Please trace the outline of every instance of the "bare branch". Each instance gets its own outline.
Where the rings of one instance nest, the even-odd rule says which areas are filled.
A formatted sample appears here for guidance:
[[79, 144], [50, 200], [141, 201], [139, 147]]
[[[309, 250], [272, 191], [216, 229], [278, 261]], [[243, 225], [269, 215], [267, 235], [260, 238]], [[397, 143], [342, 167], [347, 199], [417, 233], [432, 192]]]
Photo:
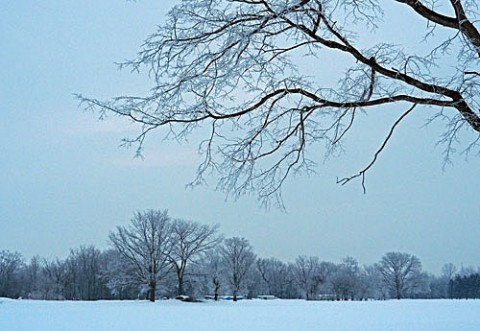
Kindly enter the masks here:
[[[137, 154], [143, 153], [143, 144], [152, 131], [164, 130], [166, 139], [182, 139], [201, 126], [209, 130], [199, 145], [203, 160], [197, 169], [197, 175], [192, 185], [204, 183], [207, 175], [213, 173], [218, 177], [217, 188], [236, 198], [244, 194], [254, 193], [266, 207], [273, 201], [282, 207], [282, 186], [293, 173], [314, 174], [316, 165], [308, 151], [313, 144], [324, 144], [326, 156], [337, 155], [345, 140], [357, 125], [358, 114], [404, 102], [412, 106], [389, 127], [389, 134], [381, 143], [371, 162], [358, 173], [337, 181], [342, 185], [359, 177], [365, 192], [365, 176], [393, 136], [394, 131], [402, 120], [416, 107], [425, 109], [426, 118], [442, 118], [431, 114], [440, 114], [456, 125], [447, 126], [446, 135], [441, 138], [449, 153], [454, 152], [459, 140], [453, 139], [464, 132], [473, 133], [475, 142], [480, 133], [480, 84], [479, 33], [475, 25], [480, 16], [468, 3], [457, 0], [450, 1], [456, 15], [451, 17], [419, 0], [395, 0], [413, 9], [412, 15], [417, 15], [452, 33], [443, 39], [434, 36], [430, 25], [425, 28], [427, 55], [407, 51], [393, 39], [391, 43], [380, 42], [364, 49], [356, 31], [381, 30], [384, 4], [376, 0], [355, 1], [305, 0], [184, 0], [170, 12], [167, 22], [146, 40], [136, 58], [121, 65], [136, 70], [147, 68], [154, 86], [146, 96], [122, 96], [106, 101], [77, 95], [85, 108], [96, 110], [101, 118], [111, 114], [126, 118], [141, 127], [137, 134], [124, 140], [124, 145], [137, 145]], [[314, 77], [310, 69], [301, 63], [302, 56], [315, 61], [321, 66], [328, 65], [338, 67], [340, 73], [333, 83]], [[347, 62], [333, 61], [327, 56], [334, 53]], [[377, 35], [371, 34], [368, 43], [373, 43]]]
[[464, 9], [461, 0], [449, 0], [455, 11], [456, 17], [448, 17], [428, 8], [418, 0], [396, 0], [397, 2], [404, 3], [414, 9], [417, 13], [431, 21], [446, 27], [459, 30], [470, 42], [476, 49], [477, 54], [480, 56], [480, 33], [471, 21], [467, 17]]
[[366, 193], [365, 180], [365, 175], [368, 170], [375, 164], [379, 156], [386, 146], [392, 137], [394, 132], [396, 128], [402, 121], [402, 120], [418, 105], [414, 104], [395, 121], [390, 130], [379, 149], [375, 153], [373, 158], [370, 163], [359, 172], [359, 173], [352, 176], [343, 178], [339, 180], [337, 178], [337, 183], [344, 185], [353, 179], [361, 177], [362, 186], [364, 193]]

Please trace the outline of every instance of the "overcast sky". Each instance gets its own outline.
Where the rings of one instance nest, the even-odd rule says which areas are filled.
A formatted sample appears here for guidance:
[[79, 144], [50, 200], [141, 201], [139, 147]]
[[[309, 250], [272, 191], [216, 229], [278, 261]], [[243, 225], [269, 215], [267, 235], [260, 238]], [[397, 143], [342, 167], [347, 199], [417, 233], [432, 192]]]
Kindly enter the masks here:
[[[357, 181], [341, 187], [335, 183], [336, 179], [356, 172], [369, 161], [380, 138], [385, 136], [388, 128], [365, 125], [348, 143], [346, 156], [320, 164], [317, 175], [292, 177], [285, 186], [284, 198], [288, 213], [272, 209], [265, 212], [251, 196], [227, 202], [223, 193], [214, 191], [214, 184], [189, 190], [184, 187], [194, 176], [198, 159], [196, 137], [183, 144], [161, 142], [161, 135], [152, 135], [146, 143], [145, 160], [133, 159], [135, 150], [119, 148], [120, 139], [134, 132], [128, 124], [114, 118], [98, 123], [96, 115], [79, 109], [73, 93], [102, 98], [137, 92], [149, 87], [147, 77], [117, 70], [115, 63], [134, 56], [144, 38], [160, 23], [175, 0], [161, 1], [82, 0], [78, 1], [1, 1], [0, 6], [0, 243], [0, 248], [22, 252], [25, 256], [66, 257], [70, 248], [92, 244], [100, 248], [108, 248], [107, 237], [116, 225], [126, 225], [134, 211], [148, 209], [169, 209], [170, 215], [206, 223], [219, 223], [225, 236], [245, 236], [260, 256], [292, 261], [299, 255], [314, 255], [323, 260], [337, 262], [347, 256], [355, 257], [361, 263], [377, 262], [387, 251], [400, 251], [418, 255], [427, 271], [439, 273], [442, 265], [451, 262], [459, 266], [480, 266], [480, 206], [478, 202], [480, 178], [480, 158], [474, 155], [466, 162], [464, 156], [455, 157], [454, 165], [442, 170], [442, 146], [435, 146], [443, 127], [436, 125], [424, 128], [424, 115], [420, 112], [409, 117], [399, 128], [391, 144], [367, 176], [367, 195]], [[380, 116], [398, 116], [394, 108], [389, 115], [370, 114], [367, 120]], [[322, 146], [310, 151], [323, 156]]]

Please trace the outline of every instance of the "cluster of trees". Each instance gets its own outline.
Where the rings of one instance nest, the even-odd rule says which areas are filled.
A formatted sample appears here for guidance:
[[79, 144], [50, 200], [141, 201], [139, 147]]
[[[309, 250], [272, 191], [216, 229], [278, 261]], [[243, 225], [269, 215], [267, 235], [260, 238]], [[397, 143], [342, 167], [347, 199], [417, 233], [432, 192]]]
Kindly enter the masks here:
[[450, 294], [452, 298], [465, 298], [467, 299], [472, 298], [476, 298], [476, 299], [480, 298], [480, 273], [471, 273], [471, 274], [460, 276], [462, 275], [457, 275], [454, 279], [450, 280], [449, 287]]
[[145, 298], [152, 301], [159, 297], [199, 298], [209, 296], [217, 301], [221, 295], [231, 295], [234, 301], [240, 296], [255, 297], [262, 295], [270, 295], [281, 298], [304, 298], [308, 300], [355, 300], [401, 298], [480, 298], [480, 271], [472, 268], [462, 269], [458, 272], [453, 264], [445, 264], [439, 277], [422, 271], [421, 261], [414, 255], [397, 252], [386, 253], [377, 264], [361, 266], [353, 257], [346, 257], [339, 263], [325, 262], [314, 256], [300, 256], [288, 264], [278, 259], [257, 257], [248, 239], [237, 237], [223, 239], [217, 225], [204, 225], [196, 222], [171, 218], [165, 210], [149, 210], [135, 213], [128, 226], [118, 226], [109, 237], [112, 248], [102, 251], [92, 246], [73, 249], [65, 260], [49, 260], [33, 257], [28, 264], [18, 252], [0, 251], [0, 297], [22, 297], [35, 299], [62, 300], [130, 299]]

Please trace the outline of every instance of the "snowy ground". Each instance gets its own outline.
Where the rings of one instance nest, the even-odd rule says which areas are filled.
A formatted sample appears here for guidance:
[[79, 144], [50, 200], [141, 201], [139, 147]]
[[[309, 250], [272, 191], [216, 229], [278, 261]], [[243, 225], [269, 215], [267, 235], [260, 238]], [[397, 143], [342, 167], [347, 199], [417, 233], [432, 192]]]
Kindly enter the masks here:
[[10, 331], [31, 330], [65, 331], [72, 330], [140, 330], [144, 331], [155, 330], [231, 330], [349, 330], [424, 331], [428, 330], [441, 331], [449, 331], [480, 330], [480, 300], [402, 300], [359, 302], [309, 302], [298, 300], [247, 300], [236, 303], [227, 302], [186, 303], [174, 301], [159, 301], [152, 303], [141, 301], [56, 302], [48, 301], [14, 300], [0, 298], [0, 330]]

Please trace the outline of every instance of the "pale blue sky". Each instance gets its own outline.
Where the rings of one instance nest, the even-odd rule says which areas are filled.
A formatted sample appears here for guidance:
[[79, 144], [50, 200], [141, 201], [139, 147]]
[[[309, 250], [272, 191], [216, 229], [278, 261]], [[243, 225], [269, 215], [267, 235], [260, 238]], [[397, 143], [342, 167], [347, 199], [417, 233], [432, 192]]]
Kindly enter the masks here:
[[[181, 145], [161, 142], [161, 135], [154, 135], [147, 141], [144, 161], [133, 159], [134, 151], [118, 148], [121, 139], [133, 130], [117, 118], [98, 123], [94, 114], [80, 111], [73, 93], [105, 98], [126, 93], [137, 93], [149, 87], [146, 77], [118, 71], [114, 63], [134, 56], [144, 38], [162, 21], [167, 10], [175, 1], [84, 1], [3, 1], [0, 5], [0, 180], [0, 249], [18, 250], [26, 256], [65, 257], [70, 249], [83, 244], [107, 247], [107, 234], [117, 225], [126, 224], [134, 211], [150, 208], [169, 209], [171, 215], [207, 223], [219, 223], [226, 236], [240, 235], [249, 239], [259, 256], [273, 256], [288, 261], [301, 254], [319, 256], [322, 260], [337, 261], [346, 256], [353, 256], [363, 263], [374, 263], [386, 252], [396, 250], [418, 255], [427, 270], [438, 273], [444, 263], [480, 266], [480, 206], [478, 202], [480, 158], [475, 156], [466, 161], [463, 156], [457, 156], [453, 165], [442, 172], [442, 148], [435, 145], [442, 128], [436, 125], [424, 129], [422, 111], [412, 115], [400, 126], [395, 138], [367, 177], [367, 192], [365, 196], [358, 181], [342, 187], [334, 183], [336, 178], [354, 173], [369, 161], [378, 138], [386, 135], [386, 127], [377, 129], [366, 124], [349, 142], [346, 155], [320, 166], [316, 176], [291, 178], [285, 188], [284, 196], [288, 214], [276, 210], [264, 211], [251, 196], [235, 201], [225, 201], [224, 193], [213, 191], [214, 184], [186, 191], [184, 185], [194, 177], [196, 162], [196, 137]], [[390, 114], [370, 114], [368, 120], [378, 118], [378, 124], [397, 114], [393, 108]], [[322, 146], [312, 149], [313, 154], [323, 155]]]

